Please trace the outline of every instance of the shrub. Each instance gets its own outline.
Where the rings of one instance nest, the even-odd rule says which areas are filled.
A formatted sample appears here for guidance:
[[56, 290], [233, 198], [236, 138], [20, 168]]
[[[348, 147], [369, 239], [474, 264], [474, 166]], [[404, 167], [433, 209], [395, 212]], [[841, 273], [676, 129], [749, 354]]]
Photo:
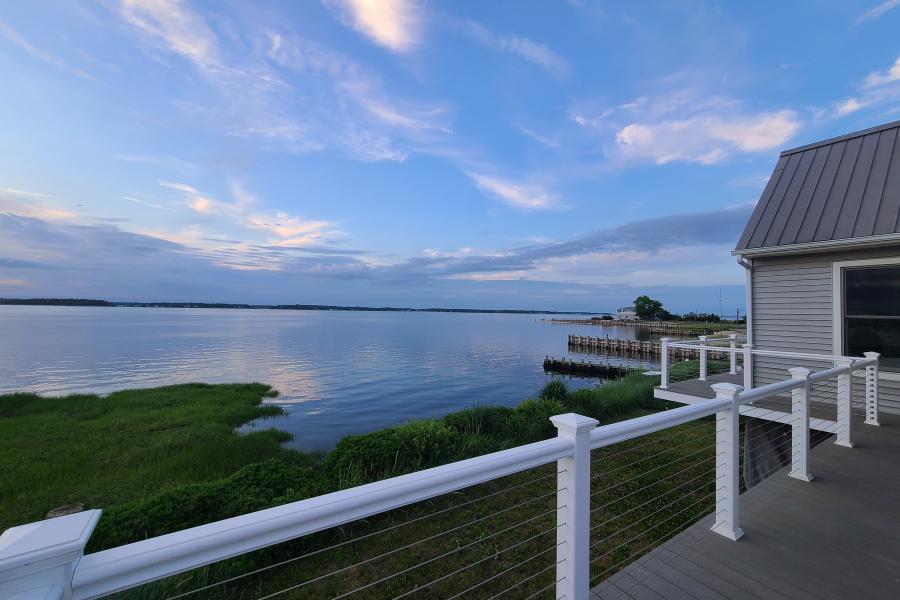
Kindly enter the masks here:
[[244, 467], [227, 477], [214, 481], [183, 486], [142, 499], [123, 503], [104, 510], [103, 516], [91, 537], [88, 551], [95, 551], [156, 536], [207, 523], [319, 495], [329, 491], [327, 481], [317, 469], [293, 464], [277, 459], [271, 459]]
[[546, 383], [539, 394], [539, 399], [546, 400], [557, 401], [564, 404], [568, 393], [568, 390], [565, 382], [559, 379], [552, 379]]
[[340, 488], [382, 479], [450, 462], [458, 457], [459, 433], [440, 420], [419, 420], [367, 434], [347, 436], [340, 441], [334, 450], [327, 455], [325, 462], [326, 471], [334, 477]]
[[566, 412], [565, 407], [557, 400], [527, 399], [515, 408], [512, 415], [512, 428], [515, 434], [515, 438], [518, 443], [527, 443], [544, 439], [554, 436], [556, 431], [549, 417]]
[[509, 419], [513, 412], [512, 408], [496, 406], [477, 405], [472, 408], [448, 414], [441, 419], [444, 423], [462, 435], [484, 435], [492, 437], [508, 438], [510, 434]]

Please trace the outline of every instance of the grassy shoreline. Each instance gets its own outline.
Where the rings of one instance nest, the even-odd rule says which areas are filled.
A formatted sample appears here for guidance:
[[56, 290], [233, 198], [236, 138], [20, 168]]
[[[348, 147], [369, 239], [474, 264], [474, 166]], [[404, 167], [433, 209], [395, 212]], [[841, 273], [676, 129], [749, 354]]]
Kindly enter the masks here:
[[[90, 552], [396, 475], [555, 436], [548, 416], [569, 411], [590, 415], [605, 423], [663, 408], [651, 397], [656, 378], [635, 375], [592, 389], [569, 392], [560, 382], [551, 382], [537, 398], [526, 400], [514, 408], [478, 406], [433, 420], [415, 421], [369, 434], [345, 437], [329, 454], [315, 455], [281, 447], [286, 434], [272, 429], [239, 436], [233, 429], [241, 423], [281, 409], [259, 403], [273, 391], [263, 384], [191, 385], [119, 392], [102, 399], [94, 396], [46, 398], [22, 394], [0, 397], [0, 438], [12, 441], [0, 450], [0, 528], [37, 519], [56, 505], [78, 502], [105, 510], [89, 547]], [[365, 585], [374, 597], [397, 595], [474, 560], [481, 562], [452, 581], [461, 590], [507, 569], [505, 576], [483, 583], [485, 592], [524, 575], [512, 567], [544, 548], [526, 569], [529, 575], [551, 563], [555, 506], [555, 476], [550, 465], [232, 560], [146, 587], [127, 597], [158, 598], [311, 552], [302, 562], [267, 571], [264, 577], [242, 578], [237, 586], [218, 586], [197, 597], [231, 598], [264, 593], [304, 581], [310, 582], [289, 598], [331, 596]], [[615, 568], [613, 564], [669, 526], [693, 521], [707, 505], [681, 505], [678, 497], [660, 507], [641, 490], [657, 485], [657, 475], [644, 476], [641, 470], [654, 465], [666, 473], [672, 458], [704, 448], [712, 425], [690, 428], [684, 426], [673, 433], [681, 448], [661, 461], [651, 451], [656, 437], [616, 446], [616, 453], [595, 452], [599, 464], [597, 500], [604, 500], [604, 489], [615, 488], [593, 516], [596, 528], [621, 544], [595, 556], [597, 567]], [[667, 517], [653, 532], [638, 536], [618, 531], [622, 513], [648, 523]], [[390, 550], [448, 530], [452, 533], [402, 556]], [[451, 593], [443, 580], [413, 596], [433, 597]], [[546, 585], [549, 569], [520, 586], [531, 593]], [[407, 567], [410, 560], [428, 562], [416, 571], [373, 584]], [[675, 485], [698, 473], [689, 471], [668, 476], [667, 484]], [[359, 565], [344, 570], [342, 577], [323, 577], [337, 565]], [[463, 547], [468, 550], [439, 560], [430, 558]], [[628, 489], [630, 500], [618, 497]], [[534, 535], [526, 545], [514, 545]], [[320, 552], [337, 543], [339, 549]]]

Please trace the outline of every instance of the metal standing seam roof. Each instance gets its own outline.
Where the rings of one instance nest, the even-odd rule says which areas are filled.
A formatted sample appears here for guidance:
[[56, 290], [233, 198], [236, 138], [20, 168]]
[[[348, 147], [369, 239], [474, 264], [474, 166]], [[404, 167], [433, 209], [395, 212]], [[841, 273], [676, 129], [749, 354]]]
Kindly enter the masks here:
[[900, 120], [890, 123], [782, 152], [773, 172], [737, 245], [736, 252], [818, 242], [824, 243], [900, 232]]

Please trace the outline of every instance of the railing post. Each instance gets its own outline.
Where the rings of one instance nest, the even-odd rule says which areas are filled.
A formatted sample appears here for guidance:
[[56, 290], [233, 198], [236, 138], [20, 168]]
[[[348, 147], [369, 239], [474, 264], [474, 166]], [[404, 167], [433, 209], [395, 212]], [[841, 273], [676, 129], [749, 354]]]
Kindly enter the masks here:
[[69, 600], [72, 596], [72, 580], [75, 567], [101, 514], [101, 510], [91, 510], [10, 528], [0, 536], [0, 598], [14, 598], [18, 600]]
[[707, 357], [706, 342], [707, 336], [698, 336], [701, 343], [700, 356], [700, 368], [699, 379], [702, 381], [706, 381], [707, 377]]
[[864, 355], [866, 359], [876, 359], [875, 364], [867, 366], [865, 370], [865, 419], [864, 423], [868, 425], [879, 426], [878, 390], [879, 384], [879, 370], [878, 361], [880, 354], [876, 352], [865, 352]]
[[739, 400], [739, 393], [744, 389], [740, 385], [729, 383], [716, 383], [711, 386], [715, 392], [717, 399], [727, 399], [731, 401], [731, 406], [716, 413], [716, 463], [715, 496], [716, 500], [715, 521], [712, 531], [736, 541], [744, 535], [739, 523]]
[[753, 388], [753, 359], [752, 354], [753, 344], [743, 344], [743, 373], [744, 389], [748, 390]]
[[809, 376], [812, 370], [802, 367], [789, 368], [792, 379], [805, 381], [803, 385], [792, 390], [792, 461], [789, 476], [809, 483], [813, 478], [809, 471], [810, 421], [809, 408]]
[[736, 342], [737, 334], [729, 334], [730, 342], [730, 374], [734, 376], [737, 372], [737, 361]]
[[590, 489], [590, 433], [598, 424], [598, 420], [571, 413], [550, 417], [558, 432], [558, 437], [573, 441], [574, 447], [572, 457], [561, 458], [558, 462], [556, 598], [564, 597], [568, 600], [587, 600], [589, 596]]
[[836, 436], [835, 445], [853, 448], [852, 437], [852, 371], [850, 370], [854, 359], [843, 357], [836, 360], [839, 366], [844, 366], [848, 368], [848, 371], [837, 376], [837, 421], [838, 427]]
[[661, 380], [660, 389], [668, 389], [669, 377], [668, 350], [668, 345], [670, 338], [664, 337], [660, 339], [661, 365]]

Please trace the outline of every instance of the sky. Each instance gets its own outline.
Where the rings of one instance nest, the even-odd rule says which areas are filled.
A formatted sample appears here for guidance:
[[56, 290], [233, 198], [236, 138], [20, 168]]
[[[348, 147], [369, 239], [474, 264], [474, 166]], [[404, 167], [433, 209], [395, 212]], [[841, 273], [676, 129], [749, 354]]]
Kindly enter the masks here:
[[144, 0], [32, 1], [0, 6], [0, 297], [97, 297], [117, 301], [186, 301], [609, 311], [647, 292], [675, 311], [733, 311], [744, 306], [744, 272], [730, 254], [781, 150], [900, 118], [900, 0], [713, 2], [694, 0], [630, 3], [583, 0], [558, 1], [314, 0], [274, 2]]

